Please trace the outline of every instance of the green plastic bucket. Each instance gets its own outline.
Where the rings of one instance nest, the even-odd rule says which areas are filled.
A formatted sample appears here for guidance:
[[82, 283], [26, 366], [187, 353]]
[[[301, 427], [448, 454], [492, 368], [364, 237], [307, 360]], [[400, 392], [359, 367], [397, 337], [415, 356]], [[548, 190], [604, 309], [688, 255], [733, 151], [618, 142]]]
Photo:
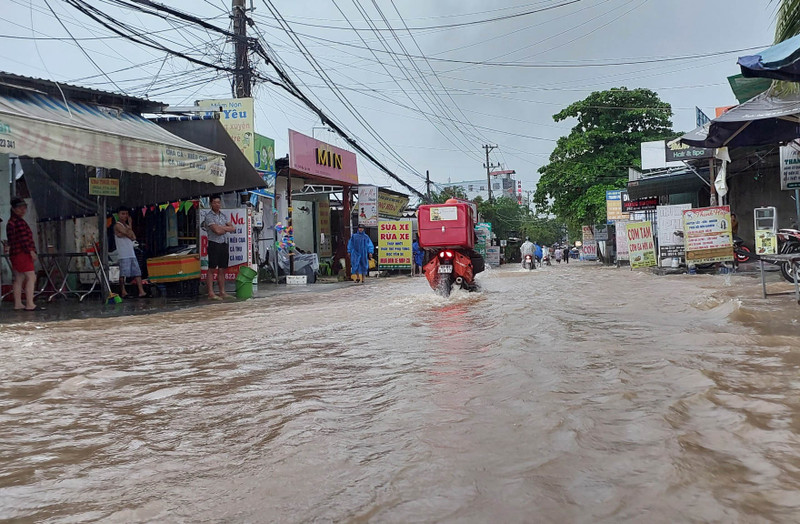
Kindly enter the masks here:
[[243, 277], [243, 280], [247, 280], [252, 281], [257, 275], [257, 271], [253, 269], [248, 266], [241, 266], [238, 273], [237, 278]]
[[247, 299], [252, 298], [253, 294], [253, 287], [252, 280], [240, 280], [238, 276], [235, 285], [236, 286], [235, 291], [236, 297], [239, 299]]

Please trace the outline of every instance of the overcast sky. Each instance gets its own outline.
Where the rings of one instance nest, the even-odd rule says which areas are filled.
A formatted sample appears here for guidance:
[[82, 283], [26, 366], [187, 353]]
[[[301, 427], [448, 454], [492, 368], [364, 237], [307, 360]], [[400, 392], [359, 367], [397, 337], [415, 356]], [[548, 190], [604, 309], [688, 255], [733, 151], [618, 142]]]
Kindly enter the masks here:
[[[423, 191], [426, 169], [437, 183], [485, 178], [483, 144], [497, 144], [490, 161], [515, 170], [524, 190], [535, 190], [539, 167], [545, 164], [557, 138], [568, 133], [573, 122], [554, 123], [551, 115], [592, 92], [619, 86], [651, 88], [674, 108], [674, 129], [686, 132], [694, 127], [696, 105], [713, 117], [715, 107], [737, 103], [725, 78], [738, 72], [736, 58], [770, 44], [774, 33], [774, 3], [755, 0], [523, 0], [271, 0], [304, 50], [300, 51], [263, 0], [254, 0], [256, 28], [297, 85], [369, 150], [413, 186]], [[3, 0], [0, 70], [150, 98], [173, 105], [190, 105], [197, 99], [231, 97], [228, 75], [122, 39], [62, 0]], [[210, 63], [232, 66], [232, 45], [219, 34], [113, 5], [114, 0], [84, 0], [88, 4], [175, 50]], [[255, 87], [257, 132], [276, 139], [276, 156], [288, 154], [287, 130], [291, 128], [344, 148], [344, 143], [322, 127], [319, 119], [279, 87], [263, 82]], [[228, 29], [230, 0], [173, 0], [165, 3]], [[402, 188], [363, 158], [358, 157], [360, 182]], [[261, 75], [276, 78], [272, 68], [259, 59], [254, 62]], [[328, 77], [324, 80], [315, 68], [324, 70]], [[338, 86], [337, 94], [325, 82]]]

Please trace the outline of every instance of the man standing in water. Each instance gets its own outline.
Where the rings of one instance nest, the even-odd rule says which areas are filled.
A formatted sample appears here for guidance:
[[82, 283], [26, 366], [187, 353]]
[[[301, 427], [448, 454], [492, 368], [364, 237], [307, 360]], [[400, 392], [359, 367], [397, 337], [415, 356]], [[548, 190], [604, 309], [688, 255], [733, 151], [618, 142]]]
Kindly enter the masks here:
[[[208, 232], [208, 266], [206, 282], [208, 297], [214, 300], [221, 300], [228, 297], [225, 291], [225, 271], [228, 266], [229, 251], [227, 238], [227, 234], [236, 231], [227, 216], [221, 210], [221, 198], [218, 194], [210, 198], [211, 210], [205, 216], [201, 224], [202, 228]], [[216, 277], [219, 293], [214, 295], [213, 282]]]
[[356, 234], [355, 232], [348, 242], [347, 250], [351, 260], [351, 273], [356, 275], [356, 282], [364, 283], [364, 276], [368, 274], [369, 270], [369, 259], [371, 259], [374, 251], [374, 245], [369, 237], [364, 232], [364, 226], [359, 223]]

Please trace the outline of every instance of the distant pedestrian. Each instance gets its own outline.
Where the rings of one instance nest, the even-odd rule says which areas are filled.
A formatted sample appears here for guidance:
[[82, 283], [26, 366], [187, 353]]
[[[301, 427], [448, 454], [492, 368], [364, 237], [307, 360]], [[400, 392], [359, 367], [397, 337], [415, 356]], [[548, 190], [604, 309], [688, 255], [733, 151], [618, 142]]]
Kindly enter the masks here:
[[419, 238], [420, 237], [416, 236], [412, 244], [413, 260], [413, 273], [415, 276], [418, 272], [421, 276], [423, 273], [423, 269], [424, 251], [420, 246], [419, 242]]
[[[35, 246], [32, 230], [23, 218], [27, 211], [27, 203], [21, 198], [15, 197], [11, 199], [11, 215], [6, 227], [8, 243], [9, 256], [14, 276], [12, 288], [14, 301], [14, 310], [34, 311], [38, 309], [34, 301], [35, 285], [36, 279], [34, 263], [38, 259]], [[22, 300], [23, 284], [26, 298], [25, 305]]]
[[561, 261], [563, 256], [563, 251], [560, 247], [556, 247], [555, 252], [554, 251], [556, 262], [560, 264]]
[[[208, 265], [206, 282], [208, 297], [214, 300], [219, 300], [227, 298], [225, 287], [225, 274], [228, 267], [229, 251], [227, 234], [236, 230], [225, 213], [221, 212], [221, 196], [215, 195], [210, 198], [211, 211], [207, 212], [200, 225], [208, 234]], [[218, 296], [214, 293], [213, 282], [216, 278], [219, 292]]]
[[372, 257], [374, 250], [374, 245], [370, 238], [365, 234], [363, 225], [359, 223], [356, 234], [355, 232], [348, 242], [347, 249], [351, 259], [351, 273], [356, 276], [355, 282], [364, 283], [364, 276], [369, 274], [369, 261]]
[[564, 249], [564, 257], [565, 263], [569, 264], [570, 254], [570, 250], [569, 246], [565, 246]]

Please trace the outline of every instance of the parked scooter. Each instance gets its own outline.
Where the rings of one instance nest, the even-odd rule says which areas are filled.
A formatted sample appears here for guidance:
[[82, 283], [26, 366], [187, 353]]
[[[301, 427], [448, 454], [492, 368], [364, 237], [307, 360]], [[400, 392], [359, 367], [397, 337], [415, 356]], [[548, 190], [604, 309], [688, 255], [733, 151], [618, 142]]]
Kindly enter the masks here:
[[[787, 228], [785, 229], [779, 229], [777, 234], [778, 246], [778, 252], [781, 254], [787, 254], [800, 253], [800, 230]], [[787, 262], [780, 263], [780, 271], [783, 278], [789, 282], [794, 282], [794, 270], [791, 264]]]

